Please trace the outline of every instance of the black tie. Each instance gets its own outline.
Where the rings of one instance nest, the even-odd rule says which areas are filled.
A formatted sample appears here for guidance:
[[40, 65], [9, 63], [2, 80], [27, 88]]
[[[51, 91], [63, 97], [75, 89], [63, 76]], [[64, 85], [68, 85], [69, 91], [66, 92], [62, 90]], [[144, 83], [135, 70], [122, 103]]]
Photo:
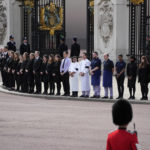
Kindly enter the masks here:
[[66, 59], [64, 59], [62, 67], [64, 69]]

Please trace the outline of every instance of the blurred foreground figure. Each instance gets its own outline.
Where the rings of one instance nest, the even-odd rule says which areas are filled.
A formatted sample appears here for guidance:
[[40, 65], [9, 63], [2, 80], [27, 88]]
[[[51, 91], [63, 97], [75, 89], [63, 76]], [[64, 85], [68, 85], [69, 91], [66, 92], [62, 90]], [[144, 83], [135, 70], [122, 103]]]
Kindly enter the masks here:
[[139, 147], [137, 136], [137, 132], [135, 131], [131, 133], [132, 132], [127, 131], [127, 127], [130, 122], [131, 122], [133, 115], [132, 107], [130, 103], [128, 101], [124, 100], [119, 100], [113, 105], [112, 110], [113, 123], [118, 126], [118, 129], [112, 132], [108, 135], [107, 143], [107, 147], [106, 150], [140, 150], [140, 145]]

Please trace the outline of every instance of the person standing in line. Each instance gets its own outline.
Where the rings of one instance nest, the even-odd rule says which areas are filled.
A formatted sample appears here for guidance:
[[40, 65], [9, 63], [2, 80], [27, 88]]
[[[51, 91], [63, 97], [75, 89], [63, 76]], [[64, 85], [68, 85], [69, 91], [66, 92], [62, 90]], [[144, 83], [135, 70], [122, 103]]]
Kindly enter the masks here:
[[14, 55], [14, 61], [13, 66], [12, 73], [14, 77], [15, 83], [17, 83], [17, 68], [19, 61], [19, 53], [15, 52]]
[[21, 92], [26, 93], [28, 93], [28, 79], [27, 81], [28, 77], [28, 73], [26, 72], [26, 68], [29, 60], [28, 59], [28, 54], [26, 51], [23, 55], [23, 62], [21, 66], [20, 73], [22, 74], [23, 78], [22, 82], [23, 81], [21, 84]]
[[130, 94], [130, 95], [129, 99], [135, 99], [136, 86], [136, 82], [137, 70], [137, 65], [135, 61], [136, 61], [135, 57], [133, 56], [130, 57], [130, 62], [127, 66], [127, 70], [128, 82], [128, 86]]
[[63, 53], [64, 51], [68, 51], [68, 47], [65, 43], [65, 39], [63, 38], [60, 39], [60, 44], [58, 50], [59, 48], [59, 54], [61, 57], [62, 59], [63, 57]]
[[72, 92], [72, 96], [70, 97], [78, 97], [79, 85], [78, 86], [79, 82], [79, 71], [80, 67], [78, 61], [77, 63], [77, 58], [75, 55], [72, 59], [72, 62], [69, 68], [70, 82], [70, 88]]
[[62, 60], [60, 68], [60, 72], [63, 84], [64, 91], [64, 95], [62, 96], [70, 96], [70, 90], [69, 75], [69, 69], [71, 62], [70, 58], [68, 56], [68, 51], [64, 51], [63, 54], [64, 59]]
[[80, 75], [81, 85], [82, 95], [79, 97], [82, 97], [89, 98], [90, 92], [90, 87], [89, 74], [91, 62], [87, 59], [87, 53], [83, 53], [82, 57], [83, 59], [80, 63]]
[[137, 130], [136, 132], [134, 128], [134, 132], [127, 131], [128, 124], [132, 121], [133, 116], [133, 112], [131, 104], [126, 100], [118, 100], [112, 107], [112, 113], [113, 123], [118, 126], [118, 129], [110, 133], [109, 134], [107, 140], [106, 150], [139, 150], [141, 149], [139, 144], [138, 141], [137, 134]]
[[23, 61], [23, 57], [21, 54], [19, 57], [19, 62], [17, 66], [16, 71], [17, 75], [16, 76], [17, 90], [19, 93], [21, 85], [21, 84], [23, 81], [23, 76], [20, 72]]
[[150, 74], [150, 65], [148, 61], [146, 56], [142, 56], [140, 65], [139, 66], [138, 76], [139, 78], [138, 82], [139, 82], [141, 86], [141, 90], [142, 96], [141, 100], [148, 100], [148, 86], [150, 79], [149, 80]]
[[8, 58], [9, 58], [8, 51], [7, 47], [5, 47], [2, 49], [1, 58], [1, 74], [2, 78], [3, 86], [6, 86], [7, 82], [7, 74], [5, 70], [5, 66]]
[[43, 94], [47, 95], [48, 93], [48, 78], [47, 69], [48, 57], [49, 56], [45, 55], [43, 57], [43, 62], [41, 68], [40, 74], [41, 76], [41, 80], [44, 84], [44, 93]]
[[39, 51], [35, 51], [35, 58], [33, 66], [33, 72], [35, 81], [36, 89], [36, 90], [35, 94], [41, 94], [41, 78], [40, 74], [42, 62], [42, 59], [40, 57], [40, 52]]
[[115, 66], [116, 72], [116, 78], [117, 82], [118, 90], [119, 95], [117, 99], [122, 99], [123, 98], [124, 90], [124, 86], [125, 74], [126, 64], [123, 59], [123, 55], [122, 54], [118, 56], [118, 61]]
[[29, 91], [27, 91], [31, 94], [34, 93], [34, 81], [33, 66], [35, 58], [35, 57], [34, 53], [30, 53], [29, 57], [29, 61], [28, 62], [25, 70], [28, 75], [27, 74], [27, 78], [29, 89]]
[[16, 89], [15, 88], [15, 82], [14, 77], [12, 72], [13, 68], [14, 60], [14, 52], [13, 51], [9, 51], [9, 58], [7, 60], [6, 67], [7, 77], [6, 81], [7, 79], [7, 87], [11, 89], [12, 90]]
[[51, 53], [51, 55], [49, 55], [48, 63], [47, 66], [46, 71], [48, 78], [49, 85], [50, 87], [50, 91], [49, 95], [54, 95], [55, 93], [54, 76], [53, 78], [52, 74], [54, 67], [54, 57]]
[[10, 50], [16, 52], [16, 44], [14, 40], [14, 38], [11, 34], [9, 39], [11, 40], [7, 43], [8, 50]]
[[104, 54], [104, 61], [103, 66], [104, 64], [103, 69], [103, 85], [105, 92], [105, 96], [102, 98], [107, 99], [108, 99], [108, 88], [110, 91], [110, 99], [113, 99], [113, 87], [112, 85], [113, 79], [114, 65], [113, 60], [112, 62], [109, 58], [109, 54]]
[[98, 57], [98, 53], [96, 52], [93, 53], [93, 58], [91, 62], [91, 72], [90, 70], [91, 78], [91, 83], [93, 87], [94, 91], [94, 96], [90, 98], [100, 98], [100, 85], [101, 71], [101, 61]]
[[29, 55], [30, 53], [30, 44], [28, 44], [27, 37], [24, 37], [23, 42], [20, 47], [20, 54], [23, 55], [26, 51]]
[[59, 54], [56, 54], [55, 56], [53, 69], [52, 72], [52, 76], [54, 80], [54, 87], [56, 82], [57, 86], [57, 94], [55, 95], [60, 96], [61, 84], [61, 79], [60, 70], [61, 62], [61, 58]]
[[77, 37], [74, 37], [73, 39], [73, 43], [71, 47], [71, 52], [70, 56], [71, 58], [75, 56], [76, 56], [78, 60], [80, 53], [80, 46], [77, 42], [78, 38], [77, 40]]

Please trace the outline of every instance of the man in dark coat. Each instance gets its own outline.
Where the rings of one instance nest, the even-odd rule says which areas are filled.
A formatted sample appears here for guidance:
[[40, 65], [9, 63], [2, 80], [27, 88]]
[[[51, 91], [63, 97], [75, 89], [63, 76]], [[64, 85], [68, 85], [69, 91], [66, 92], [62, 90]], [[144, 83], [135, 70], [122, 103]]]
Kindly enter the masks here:
[[40, 53], [41, 52], [37, 51], [35, 53], [35, 58], [33, 66], [33, 71], [35, 82], [36, 87], [36, 91], [35, 94], [40, 94], [41, 92], [41, 78], [40, 74], [42, 63], [42, 59], [40, 57]]
[[78, 58], [80, 54], [80, 46], [77, 42], [77, 38], [75, 36], [73, 39], [73, 43], [71, 47], [71, 56], [70, 54], [71, 57], [76, 56]]
[[61, 38], [60, 41], [59, 51], [59, 55], [63, 58], [63, 53], [64, 51], [68, 51], [68, 47], [65, 43], [65, 39], [63, 38]]
[[30, 53], [30, 45], [28, 44], [27, 37], [24, 37], [23, 42], [20, 47], [20, 54], [23, 55], [26, 51], [29, 55]]
[[14, 38], [11, 34], [10, 39], [10, 40], [7, 44], [8, 50], [12, 50], [12, 51], [16, 52], [16, 44], [14, 40]]

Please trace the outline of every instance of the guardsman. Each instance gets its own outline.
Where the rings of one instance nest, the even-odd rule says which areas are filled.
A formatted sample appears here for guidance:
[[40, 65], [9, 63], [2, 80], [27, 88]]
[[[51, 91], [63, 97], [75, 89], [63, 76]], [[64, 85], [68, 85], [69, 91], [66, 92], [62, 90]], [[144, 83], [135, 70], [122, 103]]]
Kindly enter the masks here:
[[80, 46], [77, 42], [78, 38], [77, 40], [77, 37], [74, 37], [73, 39], [73, 43], [71, 47], [71, 52], [70, 56], [71, 58], [75, 56], [76, 56], [78, 60], [80, 53]]
[[103, 85], [105, 92], [105, 96], [102, 98], [107, 99], [108, 99], [108, 88], [110, 91], [110, 99], [113, 99], [113, 91], [112, 82], [114, 69], [114, 65], [113, 60], [112, 62], [109, 58], [109, 54], [104, 54], [104, 61], [103, 66], [104, 64], [103, 71]]
[[10, 40], [7, 44], [8, 50], [10, 50], [16, 52], [16, 43], [15, 43], [13, 35], [10, 35], [9, 41]]
[[20, 47], [20, 54], [23, 55], [26, 51], [29, 55], [30, 53], [30, 45], [28, 44], [27, 37], [24, 37], [23, 42]]
[[77, 63], [77, 58], [75, 55], [72, 59], [72, 62], [69, 68], [70, 82], [70, 89], [72, 93], [72, 96], [70, 97], [78, 97], [79, 86], [78, 81], [79, 83], [79, 71], [80, 67], [78, 61]]
[[87, 53], [83, 53], [82, 57], [83, 59], [80, 63], [80, 75], [81, 85], [82, 95], [79, 97], [82, 97], [89, 98], [90, 92], [90, 85], [89, 74], [91, 62], [87, 59]]
[[132, 132], [127, 131], [127, 127], [130, 122], [131, 122], [133, 115], [132, 107], [130, 103], [128, 101], [124, 100], [119, 100], [113, 105], [112, 110], [113, 123], [118, 126], [118, 129], [110, 133], [109, 134], [107, 139], [107, 143], [106, 150], [139, 150], [140, 148], [139, 144], [138, 143], [137, 132], [135, 131], [131, 133]]
[[59, 49], [59, 54], [61, 57], [62, 59], [63, 57], [63, 53], [64, 51], [68, 51], [68, 47], [65, 43], [65, 38], [61, 37], [60, 41], [60, 45], [58, 49]]
[[122, 99], [123, 98], [124, 90], [124, 86], [125, 74], [126, 64], [123, 59], [123, 55], [121, 53], [118, 57], [118, 61], [115, 66], [116, 72], [116, 78], [117, 82], [118, 90], [119, 95], [117, 99]]

